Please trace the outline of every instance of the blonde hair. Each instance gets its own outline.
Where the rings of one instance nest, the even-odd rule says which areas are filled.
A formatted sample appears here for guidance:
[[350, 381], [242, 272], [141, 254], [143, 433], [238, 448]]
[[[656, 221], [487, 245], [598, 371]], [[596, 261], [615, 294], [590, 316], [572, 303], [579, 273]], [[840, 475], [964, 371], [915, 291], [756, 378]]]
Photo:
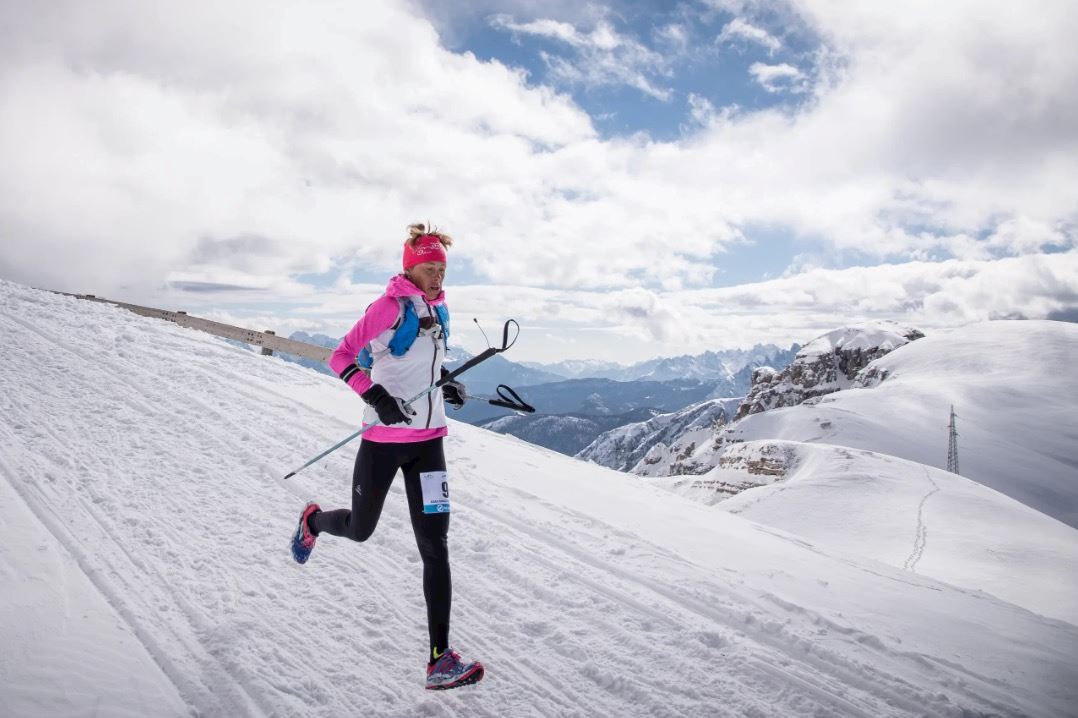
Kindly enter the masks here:
[[439, 231], [433, 227], [428, 231], [425, 224], [421, 223], [415, 223], [408, 226], [409, 238], [405, 241], [408, 245], [414, 247], [417, 239], [422, 236], [433, 236], [437, 238], [443, 246], [447, 249], [453, 245], [453, 240], [450, 236]]

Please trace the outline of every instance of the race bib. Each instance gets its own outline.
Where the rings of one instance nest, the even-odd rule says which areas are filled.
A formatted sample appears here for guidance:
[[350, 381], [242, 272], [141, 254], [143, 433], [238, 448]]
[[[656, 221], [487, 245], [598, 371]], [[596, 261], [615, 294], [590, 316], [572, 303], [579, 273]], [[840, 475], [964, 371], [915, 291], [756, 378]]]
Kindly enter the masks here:
[[423, 500], [423, 514], [450, 513], [449, 491], [446, 471], [420, 472]]

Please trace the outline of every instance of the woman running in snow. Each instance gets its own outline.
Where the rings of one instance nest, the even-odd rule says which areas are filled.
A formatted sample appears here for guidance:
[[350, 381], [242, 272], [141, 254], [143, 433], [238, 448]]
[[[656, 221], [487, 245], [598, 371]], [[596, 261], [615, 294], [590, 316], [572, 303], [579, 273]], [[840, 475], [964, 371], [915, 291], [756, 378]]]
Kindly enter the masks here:
[[[479, 661], [465, 661], [448, 644], [451, 597], [451, 581], [447, 542], [449, 518], [448, 486], [442, 438], [447, 434], [444, 401], [459, 407], [465, 400], [464, 386], [452, 381], [409, 406], [404, 402], [432, 385], [447, 372], [441, 367], [445, 357], [448, 319], [443, 290], [447, 250], [452, 238], [414, 223], [403, 249], [403, 273], [390, 279], [384, 295], [371, 304], [330, 357], [328, 364], [367, 404], [363, 425], [378, 423], [363, 434], [354, 469], [351, 509], [322, 511], [317, 503], [308, 503], [302, 513], [292, 544], [293, 557], [305, 564], [319, 535], [324, 533], [365, 542], [375, 530], [386, 496], [398, 470], [403, 472], [412, 525], [422, 560], [430, 646], [425, 688], [434, 690], [453, 688], [478, 682], [485, 673]], [[356, 361], [366, 347], [374, 361], [368, 373]]]

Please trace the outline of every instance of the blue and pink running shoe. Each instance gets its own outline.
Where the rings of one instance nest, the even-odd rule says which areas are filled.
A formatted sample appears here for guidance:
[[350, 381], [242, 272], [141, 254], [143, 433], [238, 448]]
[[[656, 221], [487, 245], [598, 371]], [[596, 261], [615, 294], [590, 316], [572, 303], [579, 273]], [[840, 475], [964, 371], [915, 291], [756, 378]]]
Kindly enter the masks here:
[[426, 690], [445, 690], [474, 684], [482, 680], [485, 674], [485, 669], [479, 661], [465, 662], [457, 652], [450, 648], [432, 665], [427, 667]]
[[309, 501], [301, 514], [299, 522], [291, 544], [292, 555], [296, 562], [303, 564], [307, 561], [315, 545], [317, 537], [310, 530], [308, 524], [308, 518], [315, 512], [320, 510], [319, 504]]

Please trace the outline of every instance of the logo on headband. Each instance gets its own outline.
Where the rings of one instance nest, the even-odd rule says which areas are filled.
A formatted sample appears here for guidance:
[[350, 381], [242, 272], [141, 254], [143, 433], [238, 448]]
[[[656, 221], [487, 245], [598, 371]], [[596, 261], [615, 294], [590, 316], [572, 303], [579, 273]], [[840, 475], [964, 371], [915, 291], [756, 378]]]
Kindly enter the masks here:
[[417, 264], [435, 261], [444, 262], [446, 257], [445, 251], [441, 242], [437, 237], [426, 235], [417, 239], [414, 245], [404, 242], [403, 265], [406, 270]]

